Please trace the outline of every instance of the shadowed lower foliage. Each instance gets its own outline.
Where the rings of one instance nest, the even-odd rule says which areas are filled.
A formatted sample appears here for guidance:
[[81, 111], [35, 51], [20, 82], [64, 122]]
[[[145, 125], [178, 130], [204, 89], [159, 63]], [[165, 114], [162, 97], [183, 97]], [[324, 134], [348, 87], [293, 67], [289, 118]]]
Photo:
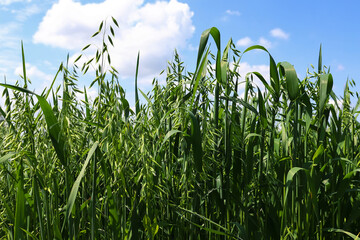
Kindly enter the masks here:
[[[0, 124], [0, 239], [356, 239], [360, 231], [359, 156], [360, 125], [358, 121], [359, 102], [351, 103], [352, 96], [359, 97], [349, 89], [356, 82], [347, 80], [343, 96], [339, 99], [332, 90], [333, 79], [326, 67], [321, 66], [321, 51], [317, 71], [306, 75], [303, 80], [298, 79], [294, 66], [286, 62], [277, 63], [264, 47], [255, 45], [240, 53], [230, 40], [223, 50], [220, 43], [220, 33], [215, 27], [207, 30], [201, 35], [196, 70], [192, 73], [186, 72], [177, 52], [166, 70], [166, 84], [160, 84], [154, 79], [152, 92], [146, 93], [137, 88], [137, 75], [141, 68], [141, 56], [137, 61], [135, 84], [136, 102], [129, 102], [118, 80], [118, 72], [112, 66], [108, 46], [112, 41], [117, 23], [114, 18], [111, 24], [103, 22], [94, 37], [99, 34], [103, 36], [103, 45], [92, 59], [88, 59], [80, 69], [75, 65], [72, 71], [62, 64], [54, 80], [62, 77], [62, 86], [52, 86], [39, 94], [29, 91], [23, 50], [23, 80], [14, 85], [2, 84], [5, 104], [1, 109], [2, 120]], [[261, 51], [269, 56], [270, 81], [256, 71], [240, 77], [237, 71], [243, 55], [252, 50]], [[94, 68], [95, 78], [90, 86], [98, 88], [98, 96], [91, 102], [85, 90], [78, 89], [77, 80], [90, 69]], [[209, 38], [215, 42], [215, 49], [209, 47]], [[77, 93], [83, 94], [83, 101], [76, 98]], [[254, 79], [260, 79], [260, 85], [255, 84]]]

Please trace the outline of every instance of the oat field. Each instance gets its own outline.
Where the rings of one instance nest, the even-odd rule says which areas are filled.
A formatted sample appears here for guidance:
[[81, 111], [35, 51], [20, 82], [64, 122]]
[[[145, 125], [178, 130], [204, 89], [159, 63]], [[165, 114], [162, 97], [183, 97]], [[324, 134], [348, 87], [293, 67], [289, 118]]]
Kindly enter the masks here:
[[[320, 239], [358, 239], [360, 231], [360, 124], [358, 118], [360, 103], [353, 79], [346, 81], [343, 96], [336, 96], [333, 90], [333, 78], [328, 68], [322, 65], [321, 46], [317, 67], [301, 74], [304, 78], [300, 79], [291, 63], [276, 61], [264, 47], [256, 45], [240, 52], [231, 40], [227, 44], [220, 43], [220, 31], [216, 28], [207, 29], [201, 36], [195, 69], [191, 72], [186, 71], [179, 55], [175, 52], [173, 59], [164, 71], [167, 83], [161, 84], [154, 78], [151, 92], [146, 93], [137, 85], [140, 53], [134, 78], [135, 100], [129, 100], [119, 81], [120, 73], [111, 66], [111, 52], [107, 48], [112, 44], [117, 21], [103, 22], [93, 37], [102, 39], [103, 43], [92, 59], [86, 59], [82, 65], [76, 65], [85, 56], [80, 56], [74, 65], [65, 62], [61, 65], [52, 85], [38, 94], [30, 92], [31, 80], [26, 77], [25, 57], [26, 46], [22, 48], [23, 73], [16, 84], [1, 83], [5, 105], [0, 108], [0, 239]], [[270, 78], [254, 71], [240, 77], [238, 70], [242, 57], [253, 50], [268, 56]], [[98, 90], [97, 98], [90, 100], [86, 89], [78, 84], [79, 79], [93, 72], [95, 76], [90, 86]], [[55, 80], [61, 80], [62, 84], [56, 87]]]

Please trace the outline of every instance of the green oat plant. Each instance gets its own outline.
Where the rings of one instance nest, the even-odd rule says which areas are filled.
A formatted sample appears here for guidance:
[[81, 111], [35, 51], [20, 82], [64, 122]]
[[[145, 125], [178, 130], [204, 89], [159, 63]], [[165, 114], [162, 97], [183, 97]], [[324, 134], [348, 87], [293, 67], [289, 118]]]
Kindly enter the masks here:
[[[120, 73], [111, 65], [110, 51], [118, 24], [112, 17], [111, 22], [103, 21], [93, 37], [101, 37], [102, 43], [94, 57], [85, 60], [82, 66], [76, 66], [86, 55], [88, 44], [70, 70], [67, 62], [61, 65], [51, 86], [40, 94], [29, 91], [30, 80], [26, 76], [24, 48], [22, 46], [23, 72], [20, 80], [13, 85], [2, 83], [5, 105], [1, 107], [0, 140], [0, 239], [320, 239], [358, 239], [360, 230], [359, 164], [360, 160], [359, 137], [360, 124], [358, 118], [360, 101], [350, 102], [359, 95], [349, 90], [355, 87], [354, 80], [347, 80], [341, 99], [332, 91], [333, 79], [329, 69], [323, 66], [320, 48], [318, 69], [307, 73], [304, 79], [299, 79], [293, 66], [287, 62], [277, 62], [264, 47], [256, 45], [240, 52], [231, 40], [222, 48], [219, 29], [211, 28], [202, 33], [194, 72], [186, 72], [184, 64], [175, 50], [173, 61], [165, 68], [166, 84], [161, 84], [154, 78], [152, 91], [145, 93], [137, 86], [138, 73], [141, 69], [141, 54], [138, 55], [135, 79], [135, 102], [129, 102], [118, 78]], [[238, 70], [243, 56], [254, 50], [264, 52], [269, 58], [269, 80], [256, 71], [240, 77]], [[77, 82], [91, 68], [95, 74], [91, 87], [97, 87], [99, 95], [91, 102], [85, 88], [81, 91]], [[61, 86], [55, 87], [55, 80], [62, 78]], [[83, 100], [79, 100], [76, 94], [83, 94]], [[258, 86], [253, 79], [260, 79]]]

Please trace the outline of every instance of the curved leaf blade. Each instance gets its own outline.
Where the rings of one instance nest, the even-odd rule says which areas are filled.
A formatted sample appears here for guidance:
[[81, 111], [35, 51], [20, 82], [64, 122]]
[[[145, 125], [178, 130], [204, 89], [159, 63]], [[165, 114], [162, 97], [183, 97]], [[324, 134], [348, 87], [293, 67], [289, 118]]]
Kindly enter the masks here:
[[284, 77], [285, 77], [287, 90], [291, 101], [293, 101], [298, 97], [299, 93], [299, 87], [298, 78], [294, 66], [287, 62], [281, 62], [279, 65], [281, 75]]

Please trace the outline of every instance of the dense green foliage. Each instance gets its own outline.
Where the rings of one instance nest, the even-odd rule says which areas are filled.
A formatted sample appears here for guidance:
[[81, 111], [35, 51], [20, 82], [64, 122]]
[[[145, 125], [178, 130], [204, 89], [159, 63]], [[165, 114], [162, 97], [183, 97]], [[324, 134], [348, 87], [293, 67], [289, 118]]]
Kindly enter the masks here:
[[[75, 66], [71, 71], [62, 64], [55, 79], [63, 76], [63, 85], [57, 88], [53, 86], [37, 95], [29, 91], [23, 50], [23, 74], [21, 84], [12, 85], [2, 84], [5, 106], [0, 110], [5, 120], [0, 124], [0, 236], [5, 239], [273, 239], [356, 239], [360, 230], [359, 155], [360, 125], [357, 119], [359, 102], [352, 105], [349, 85], [355, 85], [353, 81], [347, 81], [342, 98], [337, 98], [332, 90], [333, 80], [331, 74], [322, 66], [320, 53], [318, 69], [300, 81], [292, 65], [286, 62], [277, 63], [262, 46], [253, 46], [240, 53], [231, 41], [222, 49], [220, 43], [220, 33], [215, 27], [203, 32], [200, 42], [196, 70], [192, 73], [186, 73], [177, 53], [166, 70], [166, 84], [161, 85], [154, 79], [152, 92], [145, 94], [137, 88], [137, 73], [135, 81], [135, 103], [129, 102], [118, 80], [118, 72], [109, 66], [111, 61], [108, 49], [114, 35], [113, 29], [117, 24], [115, 19], [110, 27], [102, 23], [97, 34], [103, 34], [103, 47], [97, 51], [95, 58], [88, 61], [80, 69]], [[269, 56], [270, 81], [255, 72], [240, 77], [237, 71], [242, 55], [254, 50], [261, 51]], [[86, 73], [90, 67], [94, 67], [96, 75], [91, 87], [98, 86], [98, 95], [94, 101], [89, 100], [86, 92], [77, 88], [77, 80], [82, 77], [78, 72]], [[215, 40], [215, 55], [211, 54], [208, 41]], [[84, 94], [84, 101], [76, 98], [77, 92]], [[260, 79], [261, 85], [255, 85], [254, 78]], [[145, 101], [139, 103], [139, 92]]]

